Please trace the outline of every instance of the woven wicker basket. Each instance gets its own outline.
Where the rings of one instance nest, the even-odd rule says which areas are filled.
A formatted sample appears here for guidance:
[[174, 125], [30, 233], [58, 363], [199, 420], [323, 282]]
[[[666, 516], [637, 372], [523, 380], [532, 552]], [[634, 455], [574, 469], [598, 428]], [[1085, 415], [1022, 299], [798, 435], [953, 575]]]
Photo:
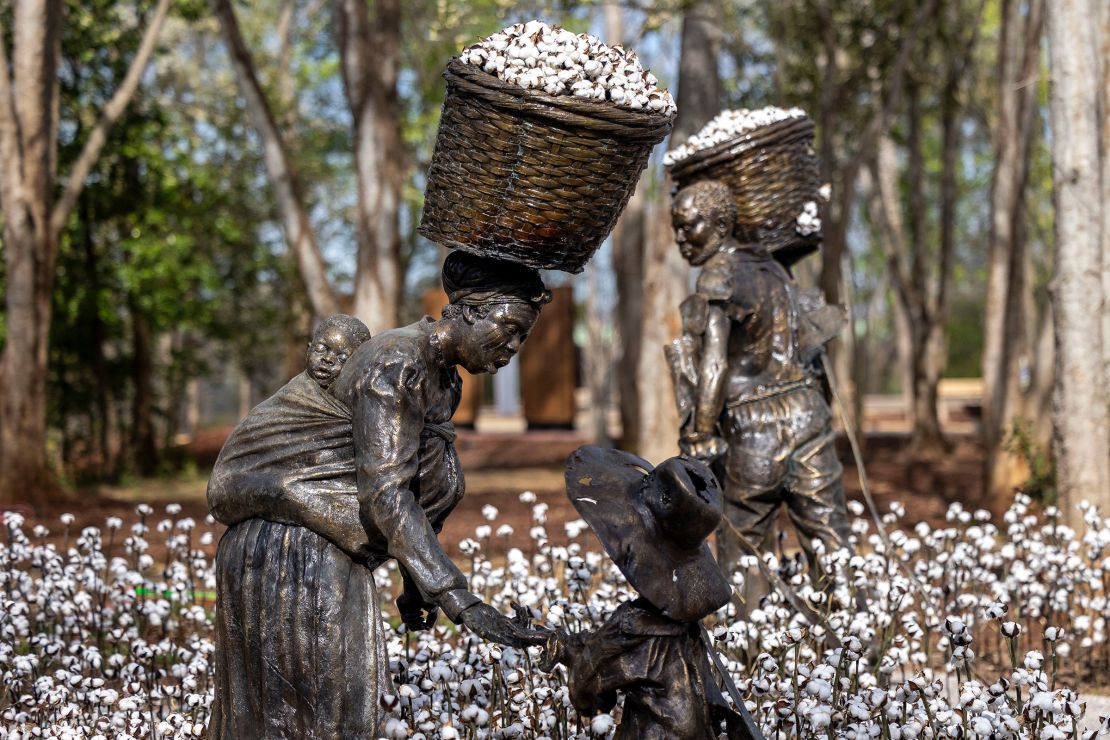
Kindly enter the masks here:
[[819, 163], [814, 148], [814, 123], [807, 117], [790, 119], [763, 126], [749, 134], [698, 152], [672, 166], [670, 173], [678, 189], [704, 179], [717, 179], [730, 186], [736, 203], [738, 216], [734, 234], [739, 241], [761, 242], [781, 261], [792, 263], [818, 249], [821, 237], [820, 232], [805, 237], [796, 231], [796, 218], [808, 201], [815, 201], [821, 207]]
[[652, 150], [670, 131], [673, 116], [618, 108], [610, 104], [522, 89], [454, 59], [446, 69], [447, 91], [426, 190], [420, 233], [439, 244], [486, 256], [512, 260], [536, 268], [580, 272], [612, 228], [629, 199]]

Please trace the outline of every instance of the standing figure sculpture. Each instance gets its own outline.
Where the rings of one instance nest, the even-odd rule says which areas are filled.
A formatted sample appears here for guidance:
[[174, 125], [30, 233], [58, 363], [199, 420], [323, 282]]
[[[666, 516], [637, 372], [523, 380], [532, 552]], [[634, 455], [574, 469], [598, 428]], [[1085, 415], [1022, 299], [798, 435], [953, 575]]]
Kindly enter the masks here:
[[217, 739], [377, 737], [381, 695], [391, 687], [373, 569], [390, 558], [396, 558], [405, 584], [396, 605], [409, 629], [427, 628], [440, 611], [485, 639], [518, 646], [542, 643], [547, 635], [516, 624], [467, 590], [467, 581], [436, 540], [442, 524], [463, 495], [464, 485], [450, 420], [460, 398], [459, 364], [472, 373], [497, 372], [519, 349], [549, 297], [536, 270], [456, 251], [447, 256], [442, 280], [450, 302], [441, 316], [380, 334], [351, 349], [340, 370], [335, 367], [348, 346], [341, 337], [318, 332], [308, 350], [312, 373], [299, 376], [244, 418], [224, 446], [208, 486], [209, 506], [214, 517], [229, 526], [217, 553], [216, 686], [209, 735]]
[[[724, 490], [724, 516], [749, 544], [769, 550], [780, 505], [785, 505], [812, 567], [818, 567], [811, 541], [818, 540], [831, 549], [849, 546], [849, 527], [841, 478], [843, 468], [836, 455], [830, 407], [811, 368], [812, 357], [829, 337], [813, 330], [796, 287], [786, 270], [761, 243], [739, 243], [733, 235], [737, 208], [728, 186], [713, 180], [701, 180], [678, 191], [671, 212], [677, 244], [686, 261], [702, 268], [695, 293], [683, 306], [684, 336], [668, 348], [683, 425], [679, 442], [682, 452], [711, 462]], [[732, 531], [724, 526], [718, 535], [718, 559], [728, 572], [744, 550]]]

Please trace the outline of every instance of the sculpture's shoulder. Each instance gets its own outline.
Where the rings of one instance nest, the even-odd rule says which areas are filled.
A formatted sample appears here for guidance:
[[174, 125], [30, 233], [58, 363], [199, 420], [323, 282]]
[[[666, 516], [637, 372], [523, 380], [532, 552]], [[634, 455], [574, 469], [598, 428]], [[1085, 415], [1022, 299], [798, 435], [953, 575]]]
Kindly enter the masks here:
[[426, 373], [429, 360], [431, 321], [426, 319], [407, 326], [389, 330], [376, 335], [358, 347], [347, 361], [335, 383], [333, 391], [337, 398], [348, 403], [357, 392], [368, 384], [383, 380], [396, 384], [411, 384], [419, 381]]
[[712, 301], [731, 301], [736, 291], [738, 274], [740, 267], [734, 253], [723, 251], [714, 255], [707, 261], [697, 279], [697, 292]]
[[759, 295], [791, 290], [792, 283], [784, 268], [766, 250], [754, 251], [745, 249], [723, 250], [707, 262], [698, 278], [697, 290], [711, 300], [743, 304], [754, 300]]

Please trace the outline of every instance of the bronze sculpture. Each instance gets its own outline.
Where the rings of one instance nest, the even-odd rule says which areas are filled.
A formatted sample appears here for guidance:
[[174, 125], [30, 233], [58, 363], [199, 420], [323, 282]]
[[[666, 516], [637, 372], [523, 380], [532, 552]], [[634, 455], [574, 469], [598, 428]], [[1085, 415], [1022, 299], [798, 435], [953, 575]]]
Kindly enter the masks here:
[[685, 453], [711, 462], [724, 490], [724, 515], [732, 527], [723, 527], [718, 535], [718, 558], [728, 571], [745, 550], [732, 528], [750, 545], [769, 547], [779, 506], [785, 504], [812, 567], [817, 566], [812, 540], [819, 540], [828, 548], [850, 547], [850, 532], [841, 477], [843, 471], [835, 451], [830, 409], [811, 362], [831, 335], [829, 309], [811, 295], [800, 294], [783, 265], [760, 242], [740, 242], [733, 236], [737, 213], [734, 197], [728, 186], [714, 180], [701, 180], [678, 191], [671, 210], [676, 240], [685, 260], [702, 268], [695, 294], [683, 305], [684, 335], [666, 350], [676, 379], [676, 397], [683, 422], [679, 444]]
[[[472, 372], [494, 372], [509, 361], [525, 339], [548, 295], [536, 270], [456, 251], [446, 258], [442, 280], [450, 302], [441, 316], [380, 334], [356, 347], [339, 370], [326, 356], [311, 377], [304, 373], [250, 412], [226, 443], [210, 479], [208, 494], [212, 515], [230, 527], [221, 540], [216, 562], [218, 591], [216, 691], [209, 731], [214, 738], [375, 737], [379, 719], [379, 697], [390, 684], [372, 569], [389, 558], [397, 558], [405, 585], [396, 603], [407, 626], [416, 629], [432, 625], [439, 610], [484, 638], [518, 646], [545, 641], [547, 635], [512, 622], [468, 591], [466, 579], [441, 548], [435, 535], [464, 492], [450, 418], [459, 400], [458, 364]], [[309, 354], [329, 355], [328, 343], [314, 340]]]
[[[716, 655], [700, 621], [730, 601], [731, 589], [705, 543], [721, 519], [721, 494], [716, 480], [707, 466], [691, 458], [671, 458], [654, 468], [646, 461], [625, 451], [587, 446], [576, 451], [567, 462], [566, 493], [640, 597], [621, 605], [597, 631], [558, 632], [549, 640], [546, 661], [567, 665], [570, 699], [580, 714], [587, 716], [612, 710], [620, 692], [625, 697], [617, 739], [715, 740], [723, 729], [731, 739], [763, 738], [741, 701], [735, 711], [728, 706], [710, 667], [710, 657]], [[723, 680], [731, 682], [720, 663], [714, 660]]]

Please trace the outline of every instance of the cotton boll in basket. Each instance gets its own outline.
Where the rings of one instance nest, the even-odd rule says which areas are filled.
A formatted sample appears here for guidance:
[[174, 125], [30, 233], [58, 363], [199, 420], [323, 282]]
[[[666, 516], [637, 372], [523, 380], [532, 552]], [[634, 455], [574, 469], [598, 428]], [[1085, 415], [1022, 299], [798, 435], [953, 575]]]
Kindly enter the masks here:
[[676, 186], [680, 189], [700, 180], [709, 179], [718, 180], [729, 187], [737, 208], [737, 219], [733, 236], [741, 241], [760, 242], [787, 267], [818, 249], [821, 239], [820, 202], [827, 199], [821, 187], [818, 159], [814, 147], [814, 124], [800, 108], [767, 107], [755, 110], [743, 109], [722, 111], [683, 144], [666, 154], [664, 161]]
[[419, 233], [438, 244], [537, 268], [580, 272], [610, 231], [631, 194], [653, 148], [669, 133], [676, 109], [672, 97], [641, 64], [633, 52], [538, 21], [515, 24], [468, 47], [447, 64], [445, 101], [429, 172]]
[[742, 136], [764, 126], [793, 118], [804, 118], [807, 114], [801, 109], [796, 107], [787, 109], [771, 106], [754, 110], [744, 109], [722, 111], [705, 125], [685, 143], [668, 152], [664, 159], [664, 165], [670, 166], [679, 162], [698, 152]]
[[669, 91], [658, 87], [658, 79], [643, 68], [635, 53], [624, 49], [620, 45], [609, 46], [590, 34], [576, 34], [560, 27], [534, 20], [513, 25], [463, 50], [459, 61], [474, 66], [505, 81], [552, 95], [570, 95], [591, 100], [606, 101], [631, 110], [647, 110], [670, 115], [677, 110]]

